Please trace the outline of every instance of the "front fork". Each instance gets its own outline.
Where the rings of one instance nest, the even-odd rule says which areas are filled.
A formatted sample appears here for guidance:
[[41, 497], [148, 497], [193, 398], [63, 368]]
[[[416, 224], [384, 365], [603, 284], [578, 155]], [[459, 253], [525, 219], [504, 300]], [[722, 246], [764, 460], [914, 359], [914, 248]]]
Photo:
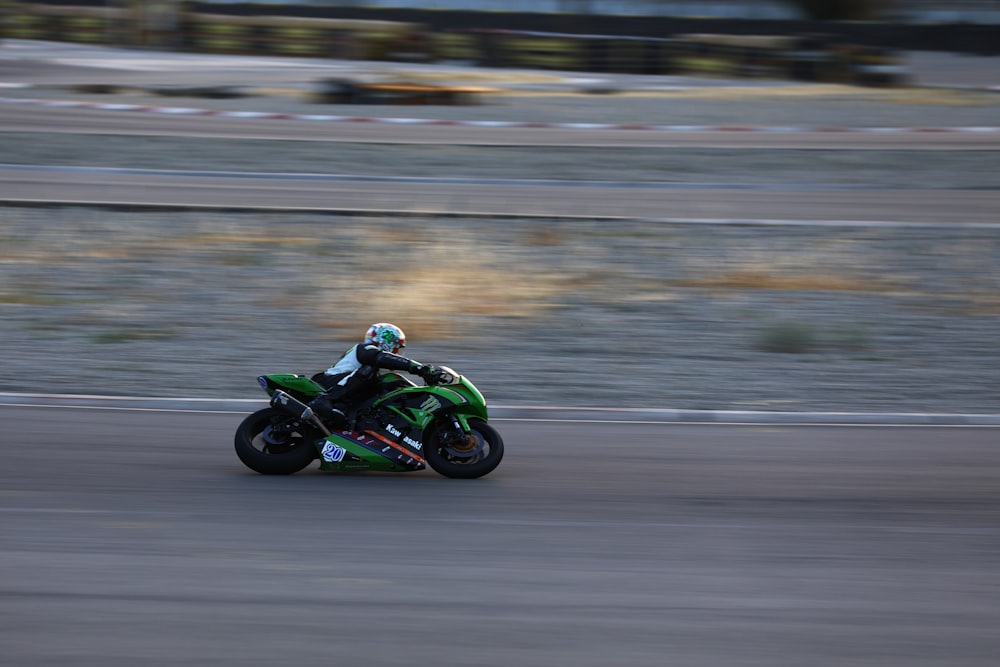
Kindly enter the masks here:
[[459, 454], [472, 451], [478, 446], [478, 439], [474, 437], [466, 416], [453, 413], [441, 420], [441, 424], [438, 428], [438, 441], [447, 450]]

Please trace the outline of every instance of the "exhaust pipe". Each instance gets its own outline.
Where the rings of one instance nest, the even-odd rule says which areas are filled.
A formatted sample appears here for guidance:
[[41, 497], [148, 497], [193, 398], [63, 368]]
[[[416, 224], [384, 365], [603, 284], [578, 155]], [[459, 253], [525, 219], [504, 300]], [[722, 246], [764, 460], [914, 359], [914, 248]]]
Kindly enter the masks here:
[[272, 396], [270, 402], [270, 406], [284, 411], [291, 415], [316, 426], [326, 437], [332, 433], [310, 407], [285, 392], [277, 389]]

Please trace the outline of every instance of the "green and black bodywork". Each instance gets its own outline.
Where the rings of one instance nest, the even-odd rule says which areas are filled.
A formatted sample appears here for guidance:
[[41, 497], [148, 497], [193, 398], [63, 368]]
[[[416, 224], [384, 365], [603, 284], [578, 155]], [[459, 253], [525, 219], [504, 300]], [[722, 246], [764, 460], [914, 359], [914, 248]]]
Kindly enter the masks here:
[[261, 375], [257, 380], [271, 397], [271, 406], [248, 416], [236, 433], [236, 451], [242, 461], [253, 470], [266, 474], [287, 474], [299, 471], [317, 457], [324, 471], [374, 471], [401, 472], [423, 470], [427, 466], [448, 477], [478, 478], [492, 471], [503, 456], [503, 441], [489, 424], [485, 398], [468, 379], [442, 366], [426, 386], [417, 385], [398, 373], [386, 373], [379, 376], [378, 391], [353, 409], [350, 426], [343, 430], [331, 430], [308, 408], [308, 403], [324, 392], [324, 388], [307, 376], [292, 374]]

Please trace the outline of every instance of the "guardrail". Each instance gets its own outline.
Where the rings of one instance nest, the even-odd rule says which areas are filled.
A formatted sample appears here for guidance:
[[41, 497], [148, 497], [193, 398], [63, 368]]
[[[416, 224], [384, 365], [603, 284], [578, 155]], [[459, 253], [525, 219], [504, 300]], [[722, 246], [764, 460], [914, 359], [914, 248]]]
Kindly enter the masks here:
[[[848, 44], [831, 37], [691, 34], [662, 38], [504, 30], [459, 30], [437, 31], [415, 22], [275, 16], [220, 15], [192, 12], [154, 11], [156, 3], [134, 3], [128, 7], [63, 6], [20, 2], [10, 6], [3, 34], [16, 38], [134, 45], [200, 52], [416, 62], [447, 62], [485, 66], [617, 73], [658, 74], [692, 74], [710, 76], [788, 78], [812, 81], [891, 86], [905, 81], [905, 71], [899, 59], [884, 49]], [[176, 9], [178, 3], [163, 3]]]

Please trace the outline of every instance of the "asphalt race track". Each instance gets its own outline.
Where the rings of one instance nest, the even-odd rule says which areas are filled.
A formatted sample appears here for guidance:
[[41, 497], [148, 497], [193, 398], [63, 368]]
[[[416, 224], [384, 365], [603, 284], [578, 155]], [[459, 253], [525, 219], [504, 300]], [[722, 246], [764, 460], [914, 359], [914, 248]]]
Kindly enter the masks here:
[[758, 191], [720, 187], [709, 189], [638, 188], [618, 185], [559, 185], [543, 182], [498, 185], [490, 182], [388, 182], [379, 179], [315, 180], [263, 175], [251, 178], [243, 176], [145, 172], [132, 173], [61, 171], [28, 171], [0, 166], [0, 191], [16, 193], [4, 198], [10, 202], [70, 202], [97, 204], [235, 208], [248, 207], [263, 210], [434, 213], [453, 215], [605, 217], [693, 219], [738, 219], [801, 221], [806, 210], [813, 219], [844, 221], [895, 221], [931, 223], [947, 220], [952, 223], [994, 224], [1000, 199], [996, 191], [887, 190], [869, 191]]
[[[428, 213], [485, 215], [622, 217], [714, 220], [853, 221], [995, 224], [1000, 198], [995, 189], [944, 189], [937, 185], [879, 189], [786, 187], [746, 189], [724, 187], [671, 187], [671, 183], [646, 184], [637, 197], [635, 187], [612, 183], [480, 182], [450, 182], [429, 173], [424, 181], [412, 182], [359, 178], [340, 182], [305, 177], [301, 174], [174, 172], [153, 169], [120, 171], [39, 169], [0, 164], [0, 198], [7, 202], [104, 204], [341, 211]], [[594, 129], [557, 130], [364, 123], [329, 123], [289, 120], [229, 119], [1, 104], [0, 118], [8, 132], [31, 132], [227, 138], [432, 144], [516, 146], [652, 146], [667, 147], [698, 146], [714, 149], [781, 149], [971, 151], [996, 150], [1000, 132], [757, 132], [753, 131], [671, 132]]]
[[515, 145], [611, 147], [673, 147], [692, 146], [734, 149], [761, 148], [784, 149], [875, 150], [997, 150], [1000, 145], [1000, 133], [993, 128], [950, 131], [944, 128], [907, 128], [903, 131], [852, 131], [847, 128], [807, 129], [788, 131], [733, 127], [728, 129], [657, 130], [592, 128], [558, 129], [450, 124], [433, 125], [405, 122], [377, 122], [377, 118], [338, 122], [285, 119], [225, 118], [195, 113], [149, 113], [0, 103], [0, 115], [6, 131], [106, 135], [161, 136], [368, 143], [510, 146]]
[[1000, 470], [995, 428], [957, 428], [705, 426], [655, 424], [496, 422], [507, 443], [507, 459], [493, 475], [474, 481], [449, 480], [429, 471], [407, 475], [302, 473], [276, 479], [245, 470], [232, 452], [231, 435], [243, 415], [3, 406], [6, 458], [2, 474], [2, 616], [0, 651], [7, 665], [171, 665], [175, 664], [304, 665], [758, 665], [766, 667], [812, 665], [995, 665], [1000, 609], [996, 573]]

